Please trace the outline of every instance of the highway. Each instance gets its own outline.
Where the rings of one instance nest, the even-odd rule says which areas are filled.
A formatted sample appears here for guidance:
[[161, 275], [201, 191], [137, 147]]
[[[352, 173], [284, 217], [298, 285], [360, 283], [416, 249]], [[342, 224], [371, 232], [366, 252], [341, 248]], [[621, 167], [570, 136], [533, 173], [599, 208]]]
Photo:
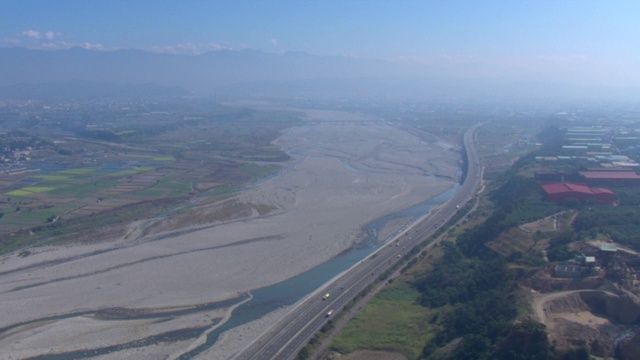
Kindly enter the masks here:
[[[396, 241], [391, 242], [328, 283], [316, 292], [297, 303], [292, 310], [243, 350], [231, 358], [236, 360], [294, 359], [297, 354], [319, 330], [350, 301], [356, 297], [363, 289], [376, 280], [379, 275], [391, 267], [413, 248], [428, 239], [445, 223], [469, 200], [475, 195], [481, 185], [481, 170], [480, 161], [475, 144], [476, 130], [483, 124], [475, 124], [464, 133], [463, 142], [467, 158], [467, 174], [463, 183], [453, 197], [430, 215], [407, 231]], [[323, 298], [326, 293], [331, 294], [327, 299]], [[326, 314], [331, 311], [331, 315]]]

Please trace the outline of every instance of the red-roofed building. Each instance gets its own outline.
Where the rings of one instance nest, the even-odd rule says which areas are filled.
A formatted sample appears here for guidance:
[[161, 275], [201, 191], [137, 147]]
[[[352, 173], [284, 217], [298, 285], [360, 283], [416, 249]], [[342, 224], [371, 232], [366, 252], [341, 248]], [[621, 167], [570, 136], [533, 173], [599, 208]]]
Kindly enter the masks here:
[[572, 198], [582, 201], [586, 201], [590, 199], [595, 200], [597, 204], [610, 204], [614, 202], [615, 198], [615, 194], [608, 189], [598, 188], [589, 188], [585, 183], [555, 182], [553, 183], [543, 183], [542, 187], [549, 201], [561, 202], [567, 199]]
[[597, 204], [603, 205], [604, 204], [612, 204], [615, 200], [615, 195], [611, 190], [603, 188], [590, 188], [593, 193], [594, 197], [596, 200]]

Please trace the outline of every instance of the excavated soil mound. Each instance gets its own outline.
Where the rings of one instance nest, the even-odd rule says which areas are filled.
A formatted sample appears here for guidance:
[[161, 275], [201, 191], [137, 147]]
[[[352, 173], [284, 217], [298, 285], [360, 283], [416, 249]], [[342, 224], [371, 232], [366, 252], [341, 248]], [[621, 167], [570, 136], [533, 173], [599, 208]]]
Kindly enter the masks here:
[[[546, 324], [552, 340], [556, 347], [561, 350], [572, 349], [583, 347], [588, 348], [593, 355], [604, 357], [612, 357], [616, 352], [616, 347], [620, 346], [620, 352], [624, 348], [625, 354], [633, 354], [636, 346], [632, 339], [637, 339], [640, 321], [640, 300], [632, 294], [618, 295], [610, 292], [594, 290], [575, 290], [562, 293], [548, 294], [539, 299], [544, 312], [541, 316], [541, 320]], [[637, 357], [625, 356], [621, 359], [637, 359]]]

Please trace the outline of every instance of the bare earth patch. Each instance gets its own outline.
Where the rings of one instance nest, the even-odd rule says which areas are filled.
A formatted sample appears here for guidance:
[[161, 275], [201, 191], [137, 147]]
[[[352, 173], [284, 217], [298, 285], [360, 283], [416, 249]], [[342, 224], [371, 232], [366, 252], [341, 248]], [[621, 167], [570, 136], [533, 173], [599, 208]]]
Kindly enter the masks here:
[[[559, 350], [564, 350], [585, 347], [594, 355], [607, 358], [614, 356], [615, 348], [627, 337], [631, 337], [638, 331], [637, 326], [627, 325], [636, 321], [640, 312], [640, 302], [636, 300], [632, 301], [628, 298], [605, 291], [591, 290], [572, 290], [546, 294], [540, 294], [534, 297], [533, 307], [536, 315], [540, 321], [546, 325], [551, 340]], [[635, 319], [632, 314], [636, 314]]]

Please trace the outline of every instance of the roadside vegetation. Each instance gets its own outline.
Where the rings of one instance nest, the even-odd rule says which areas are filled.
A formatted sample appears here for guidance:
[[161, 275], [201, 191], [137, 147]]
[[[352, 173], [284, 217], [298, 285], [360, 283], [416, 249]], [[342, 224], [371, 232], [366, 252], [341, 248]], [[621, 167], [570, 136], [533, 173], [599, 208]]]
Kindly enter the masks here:
[[[339, 337], [335, 341], [331, 347], [342, 353], [349, 353], [362, 348], [391, 350], [405, 354], [411, 358], [415, 358], [420, 354], [420, 350], [426, 340], [434, 337], [434, 332], [423, 324], [436, 316], [433, 311], [419, 304], [415, 301], [420, 295], [418, 290], [406, 283], [398, 283], [389, 286], [379, 293], [352, 321]], [[372, 348], [371, 344], [376, 344]]]

